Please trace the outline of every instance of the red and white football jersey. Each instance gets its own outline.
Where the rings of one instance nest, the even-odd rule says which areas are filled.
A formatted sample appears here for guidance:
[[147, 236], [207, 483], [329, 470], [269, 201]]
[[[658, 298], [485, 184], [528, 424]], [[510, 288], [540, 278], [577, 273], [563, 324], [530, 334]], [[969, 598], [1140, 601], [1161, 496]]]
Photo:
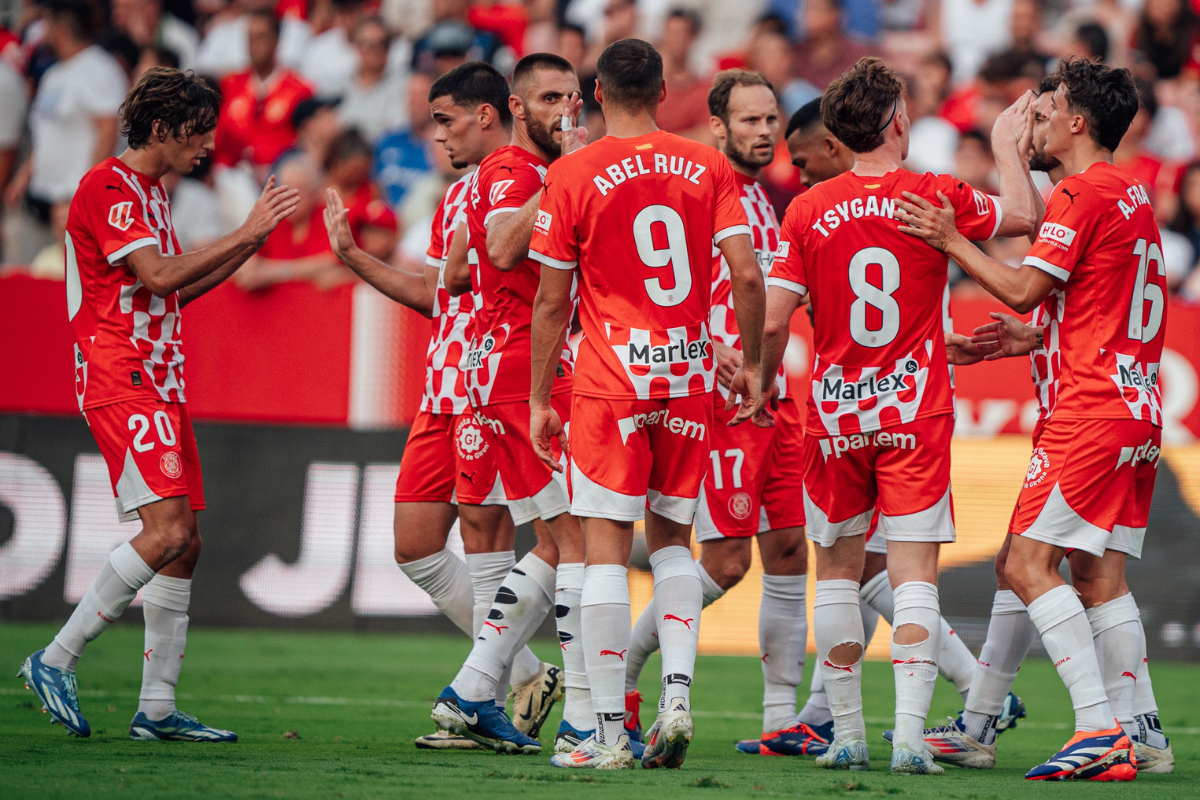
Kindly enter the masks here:
[[[779, 242], [779, 224], [773, 207], [764, 189], [754, 180], [735, 170], [734, 175], [741, 192], [741, 201], [749, 222], [752, 245], [765, 279], [769, 274]], [[710, 331], [712, 338], [726, 346], [740, 350], [741, 344], [732, 293], [731, 272], [719, 248], [713, 246], [712, 306], [710, 317]], [[786, 374], [782, 364], [776, 381], [781, 399], [788, 398]], [[728, 389], [718, 383], [716, 388], [723, 398], [728, 396]]]
[[1060, 282], [1034, 314], [1033, 325], [1045, 325], [1044, 348], [1030, 355], [1042, 418], [1093, 419], [1135, 419], [1162, 426], [1161, 394], [1158, 379], [1167, 309], [1166, 275], [1159, 232], [1145, 187], [1113, 165], [1102, 162], [1062, 181], [1052, 192], [1039, 235], [1023, 263], [1047, 272]]
[[[486, 247], [487, 223], [496, 213], [517, 211], [542, 188], [547, 165], [542, 159], [521, 147], [509, 145], [494, 152], [481, 162], [472, 187], [467, 213], [470, 247], [468, 254], [475, 297], [475, 326], [466, 364], [468, 392], [474, 407], [529, 400], [531, 386], [531, 351], [530, 338], [533, 304], [540, 282], [540, 265], [530, 257], [510, 272], [502, 272], [489, 261]], [[554, 384], [553, 394], [571, 391], [572, 355], [565, 339], [559, 374]]]
[[440, 270], [432, 313], [432, 331], [427, 351], [426, 380], [420, 410], [436, 414], [460, 414], [465, 412], [469, 403], [462, 366], [470, 347], [474, 306], [471, 294], [451, 297], [444, 285], [445, 264], [457, 226], [464, 221], [475, 172], [462, 177], [448, 188], [434, 215], [430, 242], [425, 263]]
[[712, 245], [731, 235], [750, 233], [734, 171], [719, 151], [662, 131], [632, 138], [603, 138], [556, 162], [550, 169], [530, 245], [530, 256], [550, 268], [578, 269], [582, 288], [581, 322], [584, 332], [574, 390], [576, 394], [605, 398], [662, 399], [708, 393], [713, 390], [715, 361], [709, 332], [712, 274]]
[[814, 314], [814, 345], [816, 353], [806, 430], [817, 436], [844, 435], [881, 430], [927, 417], [954, 413], [953, 393], [944, 347], [943, 313], [948, 257], [915, 237], [900, 232], [893, 216], [896, 201], [905, 190], [937, 202], [938, 190], [952, 199], [959, 231], [972, 240], [990, 239], [999, 228], [1002, 212], [995, 199], [948, 175], [918, 174], [899, 169], [880, 177], [864, 177], [848, 172], [817, 185], [794, 200], [787, 212], [768, 284], [810, 296]]
[[165, 402], [185, 402], [180, 310], [176, 293], [164, 298], [153, 296], [124, 261], [131, 252], [144, 247], [157, 247], [164, 256], [181, 252], [172, 225], [168, 194], [161, 182], [132, 170], [117, 158], [107, 158], [84, 176], [70, 206], [65, 238], [67, 311], [76, 337], [75, 353], [76, 393], [82, 410], [149, 395]]

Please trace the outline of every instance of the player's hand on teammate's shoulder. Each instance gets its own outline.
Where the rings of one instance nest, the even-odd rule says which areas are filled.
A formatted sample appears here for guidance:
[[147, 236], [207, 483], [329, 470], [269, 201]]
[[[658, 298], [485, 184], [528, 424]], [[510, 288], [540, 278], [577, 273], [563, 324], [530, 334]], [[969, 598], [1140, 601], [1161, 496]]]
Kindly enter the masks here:
[[959, 234], [957, 230], [954, 207], [950, 200], [940, 191], [936, 194], [940, 205], [936, 205], [913, 193], [905, 191], [902, 198], [896, 201], [895, 218], [904, 223], [898, 227], [901, 232], [919, 237], [936, 249], [945, 251]]
[[530, 435], [534, 451], [541, 461], [554, 472], [564, 472], [563, 467], [554, 456], [552, 449], [552, 439], [557, 438], [564, 453], [568, 453], [568, 441], [560, 416], [551, 406], [543, 407], [531, 404]]
[[743, 355], [741, 351], [717, 341], [712, 340], [717, 367], [717, 379], [720, 385], [728, 389], [735, 374], [743, 366]]
[[583, 106], [583, 101], [581, 96], [577, 91], [563, 99], [563, 104], [561, 136], [561, 154], [565, 156], [587, 145], [588, 133], [586, 128], [578, 125]]
[[997, 360], [1007, 357], [1026, 355], [1044, 346], [1042, 328], [1030, 326], [1011, 315], [993, 311], [990, 315], [995, 321], [976, 328], [970, 341], [987, 352], [986, 360]]
[[245, 232], [255, 241], [262, 243], [279, 223], [293, 213], [299, 202], [299, 191], [285, 185], [277, 186], [275, 176], [271, 175], [242, 227]]
[[348, 211], [336, 190], [332, 188], [326, 188], [326, 204], [323, 215], [326, 228], [332, 252], [340, 259], [344, 260], [347, 253], [352, 251], [355, 245], [348, 220]]

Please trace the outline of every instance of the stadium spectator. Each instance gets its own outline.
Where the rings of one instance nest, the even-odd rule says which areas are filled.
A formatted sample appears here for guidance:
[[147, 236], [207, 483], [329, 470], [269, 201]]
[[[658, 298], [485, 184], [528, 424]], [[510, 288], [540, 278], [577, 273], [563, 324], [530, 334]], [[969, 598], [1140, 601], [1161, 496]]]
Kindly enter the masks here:
[[1067, 52], [1082, 57], [1106, 63], [1109, 59], [1110, 44], [1108, 35], [1103, 26], [1096, 22], [1085, 22], [1076, 27], [1073, 39], [1068, 46]]
[[[198, 73], [218, 78], [247, 69], [251, 63], [249, 36], [250, 15], [264, 12], [275, 14], [275, 0], [216, 0], [225, 4], [212, 20], [197, 50], [195, 68]], [[277, 60], [280, 65], [294, 69], [299, 66], [312, 32], [305, 21], [291, 14], [281, 17]]]
[[[382, 200], [382, 191], [371, 181], [372, 153], [371, 146], [358, 131], [352, 129], [340, 133], [331, 144], [324, 164], [327, 185], [337, 191], [349, 212], [349, 221], [352, 234], [358, 239], [363, 227], [369, 219], [379, 220], [384, 214], [378, 210], [378, 203], [371, 212], [372, 204]], [[388, 208], [386, 214], [393, 214]]]
[[[28, 103], [26, 86], [20, 74], [7, 60], [0, 58], [0, 193], [5, 190], [16, 169], [16, 164], [24, 134]], [[0, 244], [4, 233], [0, 230]]]
[[96, 34], [95, 43], [113, 57], [121, 68], [128, 80], [132, 83], [133, 76], [141, 57], [141, 51], [137, 44], [124, 32], [117, 28], [111, 26], [101, 30]]
[[955, 153], [952, 174], [978, 189], [994, 195], [998, 192], [995, 171], [995, 165], [989, 137], [976, 128], [960, 136]]
[[112, 57], [92, 41], [92, 7], [81, 0], [52, 0], [47, 9], [44, 43], [59, 60], [42, 75], [30, 113], [31, 145], [27, 158], [7, 188], [5, 200], [10, 212], [19, 208], [24, 200], [25, 210], [19, 213], [6, 238], [10, 243], [10, 259], [26, 264], [51, 240], [51, 209], [56, 204], [68, 205], [82, 176], [93, 166], [114, 153], [118, 138], [117, 113], [128, 86], [126, 75]]
[[164, 47], [147, 47], [141, 51], [132, 79], [133, 83], [148, 70], [155, 67], [180, 68], [178, 58], [174, 51]]
[[304, 154], [315, 164], [324, 164], [328, 154], [330, 145], [340, 132], [340, 123], [338, 115], [338, 104], [333, 101], [308, 98], [298, 103], [292, 115], [292, 124], [296, 132], [296, 139], [294, 145], [282, 154], [276, 162], [279, 164], [295, 155]]
[[870, 49], [860, 43], [852, 41], [844, 35], [842, 25], [841, 0], [807, 0], [804, 8], [805, 40], [796, 50], [795, 67], [796, 75], [822, 90], [833, 80], [855, 65], [860, 58], [871, 53]]
[[281, 25], [273, 13], [257, 11], [248, 15], [248, 39], [251, 57], [251, 69], [231, 75], [221, 81], [222, 109], [216, 133], [215, 160], [220, 164], [232, 166], [244, 160], [263, 171], [294, 143], [297, 136], [291, 120], [298, 104], [312, 95], [312, 89], [306, 81], [291, 70], [277, 64], [276, 55]]
[[386, 199], [393, 209], [399, 209], [407, 193], [416, 183], [429, 174], [433, 167], [432, 144], [430, 137], [433, 125], [429, 110], [428, 92], [433, 80], [423, 73], [415, 73], [409, 78], [408, 98], [410, 126], [385, 133], [376, 144], [374, 162], [374, 179], [383, 190]]
[[1194, 78], [1200, 69], [1195, 58], [1195, 49], [1200, 38], [1200, 20], [1187, 0], [1146, 0], [1143, 6], [1134, 42], [1135, 59], [1139, 64], [1154, 68], [1152, 78], [1173, 79], [1188, 71]]
[[312, 37], [305, 49], [300, 71], [313, 86], [317, 96], [328, 98], [341, 97], [351, 88], [358, 61], [358, 54], [351, 42], [351, 36], [364, 14], [363, 0], [332, 0], [333, 23], [330, 28]]
[[1134, 79], [1138, 92], [1139, 108], [1114, 154], [1114, 164], [1141, 183], [1150, 193], [1160, 223], [1164, 223], [1174, 217], [1174, 198], [1177, 170], [1166, 167], [1162, 158], [1146, 149], [1146, 140], [1158, 113], [1158, 104], [1152, 83], [1144, 80]]
[[390, 71], [388, 53], [393, 38], [380, 17], [365, 17], [355, 28], [353, 41], [357, 56], [357, 69], [339, 107], [339, 116], [342, 126], [355, 128], [371, 142], [376, 142], [385, 131], [408, 126], [407, 88], [405, 76], [395, 71]]
[[174, 172], [168, 175], [169, 181], [163, 181], [170, 191], [173, 227], [184, 253], [200, 249], [216, 241], [234, 229], [222, 217], [220, 200], [213, 177], [211, 159], [206, 158], [186, 176], [177, 176]]
[[193, 69], [200, 38], [195, 29], [172, 14], [164, 11], [161, 0], [112, 0], [111, 8], [112, 24], [131, 38], [140, 50], [152, 47], [164, 47], [174, 52], [182, 69]]
[[1045, 52], [1040, 43], [1042, 32], [1042, 11], [1041, 0], [1013, 0], [1011, 15], [1011, 50], [1028, 58], [1046, 64], [1051, 61], [1051, 56]]
[[746, 55], [746, 67], [765, 76], [776, 88], [784, 115], [788, 117], [810, 100], [820, 97], [821, 91], [809, 81], [796, 77], [793, 66], [794, 48], [791, 42], [782, 32], [767, 30], [757, 33]]
[[988, 57], [1007, 49], [1010, 45], [1012, 35], [1011, 20], [1014, 0], [941, 0], [939, 21], [941, 46], [949, 54], [953, 68], [953, 79], [956, 84], [966, 83], [976, 75]]
[[709, 114], [707, 99], [711, 81], [703, 78], [694, 71], [691, 65], [692, 49], [700, 32], [701, 23], [698, 14], [689, 10], [677, 9], [670, 12], [664, 25], [662, 38], [657, 47], [662, 56], [667, 96], [659, 106], [657, 120], [660, 129], [698, 141], [711, 144], [715, 141], [709, 128]]
[[413, 43], [412, 70], [440, 76], [459, 64], [469, 61], [484, 61], [497, 67], [501, 72], [508, 73], [515, 64], [512, 50], [506, 47], [495, 34], [477, 29], [468, 22], [468, 15], [471, 5], [470, 0], [434, 0], [431, 7], [435, 24]]

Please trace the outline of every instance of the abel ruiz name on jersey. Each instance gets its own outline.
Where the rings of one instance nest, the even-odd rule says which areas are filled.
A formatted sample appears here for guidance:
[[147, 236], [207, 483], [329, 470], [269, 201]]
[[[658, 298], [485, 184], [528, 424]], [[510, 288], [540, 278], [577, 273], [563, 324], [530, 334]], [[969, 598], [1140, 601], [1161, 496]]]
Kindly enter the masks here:
[[608, 192], [627, 180], [654, 173], [659, 174], [675, 175], [700, 187], [699, 177], [707, 170], [706, 166], [696, 164], [687, 159], [656, 152], [653, 156], [653, 168], [646, 166], [640, 153], [609, 166], [593, 177], [593, 182], [602, 196], [606, 196]]

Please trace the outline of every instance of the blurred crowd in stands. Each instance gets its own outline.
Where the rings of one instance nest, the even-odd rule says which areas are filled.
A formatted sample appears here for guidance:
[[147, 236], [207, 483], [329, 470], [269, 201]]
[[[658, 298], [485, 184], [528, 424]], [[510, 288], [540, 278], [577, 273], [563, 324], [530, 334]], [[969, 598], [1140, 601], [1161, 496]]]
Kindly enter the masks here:
[[[63, 233], [67, 208], [79, 179], [94, 163], [123, 150], [117, 112], [127, 88], [149, 67], [166, 65], [194, 70], [221, 88], [223, 105], [213, 156], [189, 176], [170, 176], [174, 224], [184, 250], [200, 247], [233, 229], [245, 216], [269, 174], [302, 191], [302, 205], [234, 279], [246, 291], [261, 291], [283, 281], [306, 280], [326, 289], [355, 279], [331, 254], [321, 218], [325, 187], [335, 187], [347, 202], [356, 236], [371, 253], [400, 267], [420, 270], [429, 236], [429, 220], [445, 187], [458, 176], [433, 139], [426, 96], [432, 80], [462, 62], [484, 59], [506, 72], [526, 52], [554, 51], [575, 64], [585, 91], [585, 123], [594, 138], [604, 132], [603, 119], [592, 95], [595, 59], [607, 43], [632, 35], [654, 42], [664, 57], [668, 95], [659, 113], [659, 127], [711, 144], [706, 97], [715, 71], [737, 65], [760, 71], [774, 83], [785, 117], [822, 92], [827, 83], [865, 54], [882, 55], [906, 76], [912, 131], [910, 169], [952, 173], [982, 188], [997, 189], [988, 136], [997, 114], [1069, 54], [1131, 68], [1139, 81], [1143, 107], [1116, 154], [1118, 162], [1150, 190], [1163, 233], [1168, 282], [1180, 297], [1200, 303], [1200, 24], [1200, 0], [224, 0], [0, 0], [0, 173], [3, 268], [52, 277], [64, 274]], [[763, 178], [781, 216], [791, 198], [804, 189], [782, 142]], [[987, 244], [996, 256], [1018, 263], [1029, 245], [1023, 240]], [[956, 292], [979, 291], [958, 275]]]

